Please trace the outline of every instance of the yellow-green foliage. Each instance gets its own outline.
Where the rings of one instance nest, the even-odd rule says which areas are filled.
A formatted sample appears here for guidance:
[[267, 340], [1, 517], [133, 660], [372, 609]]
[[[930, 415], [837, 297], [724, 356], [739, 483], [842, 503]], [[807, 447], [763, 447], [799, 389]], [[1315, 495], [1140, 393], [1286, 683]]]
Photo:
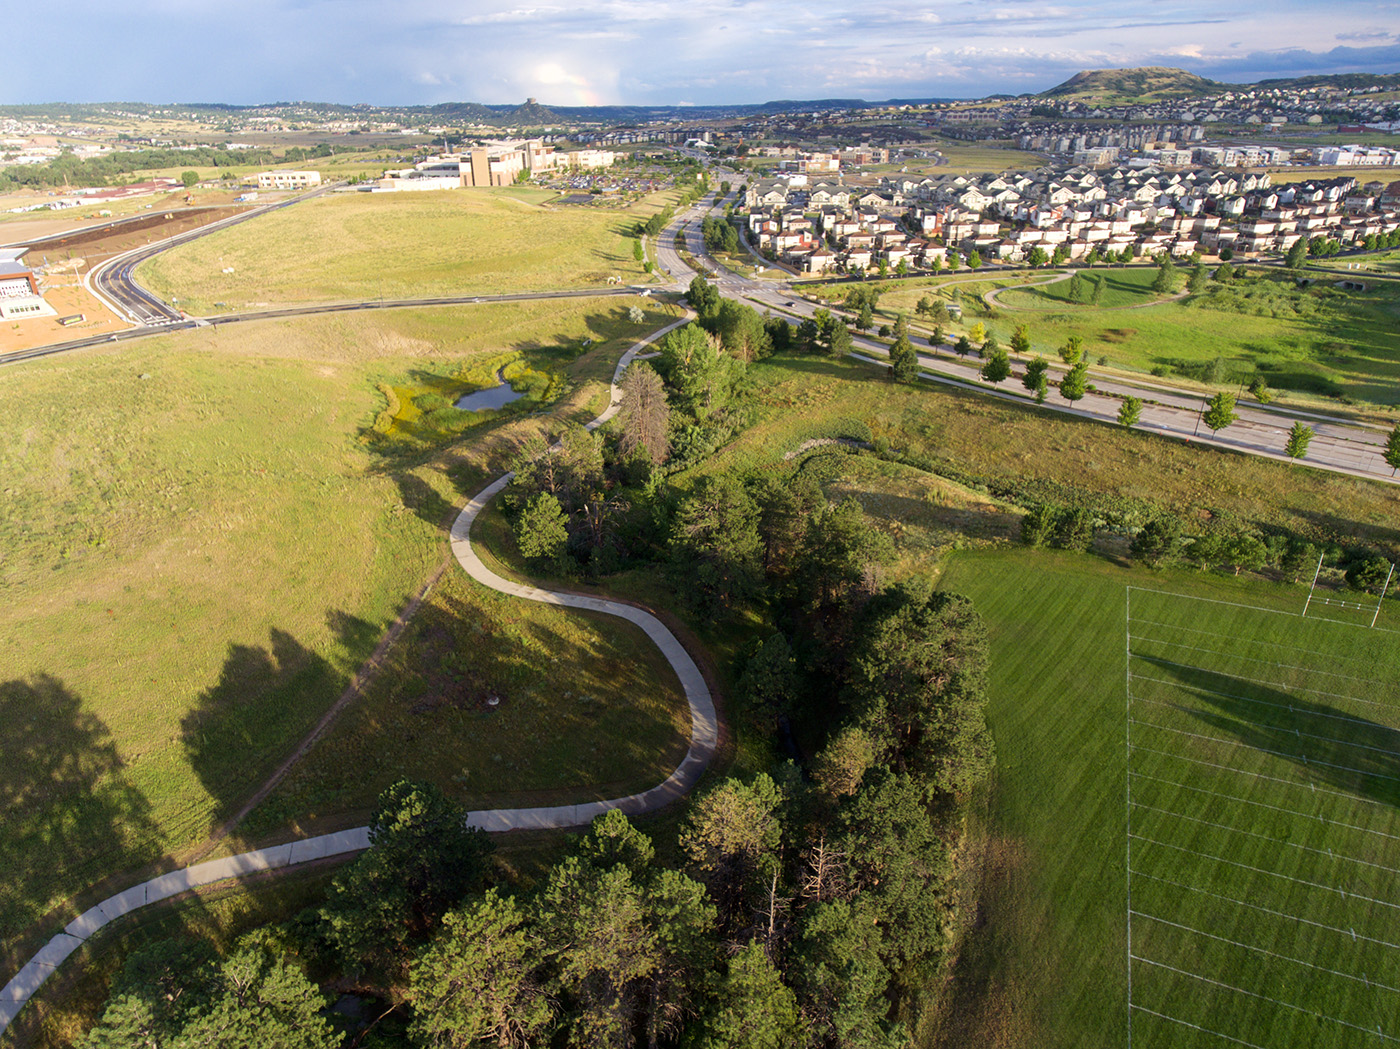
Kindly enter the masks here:
[[252, 308], [260, 304], [406, 298], [602, 286], [611, 275], [635, 282], [644, 276], [632, 254], [628, 228], [655, 208], [641, 204], [634, 213], [587, 209], [551, 209], [510, 190], [461, 190], [423, 193], [330, 195], [310, 200], [180, 246], [140, 266], [137, 277], [160, 296], [179, 299], [183, 308], [197, 314]]

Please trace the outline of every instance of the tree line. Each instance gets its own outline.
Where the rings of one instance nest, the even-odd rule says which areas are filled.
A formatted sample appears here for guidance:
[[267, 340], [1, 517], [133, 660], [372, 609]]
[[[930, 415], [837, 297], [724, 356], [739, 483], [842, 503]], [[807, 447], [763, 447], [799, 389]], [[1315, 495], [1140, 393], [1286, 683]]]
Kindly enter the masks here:
[[[22, 187], [43, 188], [68, 185], [89, 186], [106, 186], [125, 181], [137, 172], [187, 166], [225, 168], [269, 165], [330, 156], [334, 152], [329, 145], [322, 144], [308, 150], [290, 146], [279, 155], [268, 149], [231, 150], [213, 147], [202, 147], [190, 150], [158, 149], [121, 152], [85, 159], [69, 154], [62, 155], [45, 164], [11, 166], [0, 172], [0, 190]], [[343, 149], [339, 152], [365, 151]]]

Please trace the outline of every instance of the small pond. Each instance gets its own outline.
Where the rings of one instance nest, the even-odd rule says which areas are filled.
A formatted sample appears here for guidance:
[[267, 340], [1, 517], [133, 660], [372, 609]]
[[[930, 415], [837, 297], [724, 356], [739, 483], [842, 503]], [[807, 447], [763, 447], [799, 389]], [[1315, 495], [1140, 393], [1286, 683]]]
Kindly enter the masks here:
[[498, 409], [521, 398], [523, 394], [512, 389], [504, 379], [503, 370], [497, 372], [499, 385], [471, 392], [463, 395], [455, 402], [454, 407], [459, 409], [476, 411]]

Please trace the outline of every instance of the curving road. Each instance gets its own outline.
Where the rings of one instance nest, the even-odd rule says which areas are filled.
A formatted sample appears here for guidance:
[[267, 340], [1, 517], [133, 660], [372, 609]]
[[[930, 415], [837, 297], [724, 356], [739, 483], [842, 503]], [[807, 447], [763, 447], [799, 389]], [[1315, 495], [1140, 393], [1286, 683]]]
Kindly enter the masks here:
[[138, 325], [165, 326], [181, 323], [186, 320], [185, 314], [146, 290], [133, 279], [133, 272], [140, 263], [171, 248], [329, 192], [340, 183], [329, 183], [323, 187], [274, 203], [251, 209], [230, 217], [124, 253], [102, 263], [83, 277], [84, 287], [119, 314], [124, 313]]
[[[682, 761], [666, 780], [649, 790], [621, 798], [572, 805], [474, 811], [468, 815], [467, 825], [491, 832], [525, 829], [553, 829], [583, 826], [612, 808], [633, 816], [659, 809], [690, 792], [713, 760], [718, 742], [718, 720], [713, 698], [701, 672], [674, 634], [655, 616], [641, 608], [596, 597], [553, 591], [511, 581], [493, 573], [480, 559], [470, 540], [471, 526], [485, 506], [513, 479], [508, 473], [471, 498], [451, 528], [451, 548], [457, 560], [471, 577], [491, 589], [527, 600], [612, 615], [639, 626], [658, 647], [677, 674], [691, 712], [690, 745]], [[168, 873], [120, 892], [88, 909], [56, 935], [0, 990], [0, 1034], [58, 966], [101, 928], [133, 911], [199, 887], [261, 871], [280, 869], [362, 851], [369, 846], [368, 827], [360, 827], [210, 861]], [[668, 332], [688, 322], [682, 318], [637, 343], [622, 356], [614, 372], [609, 407], [587, 427], [594, 430], [616, 414], [622, 401], [618, 382], [637, 355]]]

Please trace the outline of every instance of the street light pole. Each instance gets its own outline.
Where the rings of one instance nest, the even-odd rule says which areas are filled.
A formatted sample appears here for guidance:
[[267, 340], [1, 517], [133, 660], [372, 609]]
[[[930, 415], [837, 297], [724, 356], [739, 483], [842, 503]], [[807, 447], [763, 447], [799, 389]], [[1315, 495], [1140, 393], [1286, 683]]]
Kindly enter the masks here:
[[1193, 431], [1193, 437], [1197, 436], [1202, 419], [1204, 411], [1208, 402], [1208, 398], [1203, 395], [1203, 399], [1201, 407], [1198, 413], [1198, 418]]

